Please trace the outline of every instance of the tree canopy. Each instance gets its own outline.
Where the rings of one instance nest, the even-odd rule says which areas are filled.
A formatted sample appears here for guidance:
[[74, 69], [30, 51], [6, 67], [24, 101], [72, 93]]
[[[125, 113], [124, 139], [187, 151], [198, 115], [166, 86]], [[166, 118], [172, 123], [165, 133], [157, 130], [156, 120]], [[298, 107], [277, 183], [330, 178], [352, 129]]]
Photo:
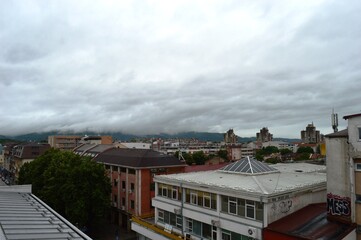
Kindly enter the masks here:
[[101, 166], [87, 157], [82, 157], [70, 152], [63, 152], [59, 150], [51, 149], [31, 162], [24, 164], [20, 170], [18, 184], [32, 184], [32, 190], [34, 194], [40, 198], [59, 213], [64, 216], [71, 222], [79, 227], [85, 226], [90, 227], [94, 226], [104, 215], [110, 206], [110, 198], [111, 186], [109, 178], [105, 175], [105, 169]]

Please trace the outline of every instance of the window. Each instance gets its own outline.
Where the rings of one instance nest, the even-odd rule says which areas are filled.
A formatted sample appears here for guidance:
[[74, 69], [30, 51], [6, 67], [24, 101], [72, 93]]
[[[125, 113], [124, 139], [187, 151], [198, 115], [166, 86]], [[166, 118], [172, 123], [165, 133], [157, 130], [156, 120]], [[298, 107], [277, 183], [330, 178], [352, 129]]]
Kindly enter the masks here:
[[361, 163], [355, 163], [355, 171], [361, 171]]
[[223, 230], [222, 233], [222, 240], [231, 240], [231, 236], [230, 232], [227, 231], [227, 232]]
[[228, 202], [228, 213], [237, 215], [237, 202], [236, 198], [232, 197], [229, 197]]
[[356, 195], [356, 203], [361, 203], [361, 195], [357, 194]]
[[131, 191], [134, 191], [135, 186], [134, 183], [131, 183]]
[[195, 205], [199, 204], [198, 203], [197, 193], [195, 192], [191, 192], [190, 195], [190, 203]]
[[207, 208], [211, 208], [211, 194], [209, 193], [203, 193], [203, 206]]
[[128, 174], [135, 174], [135, 169], [128, 169]]
[[153, 182], [154, 183], [150, 183], [150, 191], [155, 191], [155, 183]]
[[217, 240], [217, 227], [213, 226], [212, 229], [212, 240]]
[[114, 202], [117, 203], [117, 195], [114, 195]]
[[122, 201], [122, 206], [125, 206], [125, 198], [123, 196]]
[[359, 126], [358, 131], [359, 140], [361, 140], [361, 126], [360, 128]]
[[177, 201], [178, 197], [178, 190], [176, 186], [173, 186], [172, 189], [172, 199], [176, 199]]
[[126, 187], [126, 182], [124, 181], [122, 181], [122, 189], [125, 189]]
[[163, 185], [162, 188], [162, 194], [161, 195], [165, 197], [167, 197], [167, 191], [168, 189], [166, 185]]
[[177, 215], [176, 218], [176, 227], [182, 229], [183, 223], [182, 217], [179, 215]]
[[193, 232], [193, 220], [191, 219], [187, 219], [186, 222], [186, 231], [189, 232]]
[[158, 221], [159, 221], [164, 223], [164, 211], [163, 210], [159, 210], [158, 213]]
[[254, 201], [252, 201], [246, 200], [246, 217], [248, 218], [255, 219], [255, 205]]
[[135, 200], [131, 200], [131, 209], [134, 209], [135, 206], [134, 201]]
[[116, 188], [118, 181], [117, 179], [114, 179], [114, 185]]

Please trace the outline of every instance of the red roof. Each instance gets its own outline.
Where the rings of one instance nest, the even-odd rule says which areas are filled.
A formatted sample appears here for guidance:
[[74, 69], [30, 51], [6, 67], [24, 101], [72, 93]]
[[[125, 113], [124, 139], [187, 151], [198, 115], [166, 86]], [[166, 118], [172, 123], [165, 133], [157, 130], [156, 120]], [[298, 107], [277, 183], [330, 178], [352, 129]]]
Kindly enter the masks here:
[[224, 163], [215, 164], [207, 165], [193, 165], [185, 167], [185, 172], [195, 172], [206, 171], [217, 170], [229, 164], [230, 163], [226, 162]]
[[278, 239], [321, 239], [326, 240], [331, 239], [335, 240], [342, 239], [355, 229], [355, 225], [329, 220], [327, 217], [327, 212], [326, 203], [322, 203], [320, 204], [312, 204], [305, 207], [275, 222], [271, 223], [268, 227], [264, 229], [264, 240], [277, 238]]

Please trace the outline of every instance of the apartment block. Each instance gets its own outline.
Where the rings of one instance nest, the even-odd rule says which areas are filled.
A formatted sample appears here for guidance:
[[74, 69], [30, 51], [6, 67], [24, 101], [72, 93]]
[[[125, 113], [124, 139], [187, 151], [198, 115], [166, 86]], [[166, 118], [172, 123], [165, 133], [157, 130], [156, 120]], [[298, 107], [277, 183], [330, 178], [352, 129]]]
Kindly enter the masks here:
[[98, 163], [103, 164], [106, 170], [112, 184], [112, 191], [111, 195], [112, 209], [111, 216], [114, 223], [126, 228], [130, 229], [130, 220], [133, 216], [140, 217], [149, 217], [154, 215], [154, 209], [151, 204], [151, 200], [155, 195], [155, 185], [153, 178], [157, 175], [163, 175], [184, 172], [186, 164], [177, 158], [151, 150], [143, 149], [132, 149], [112, 148], [104, 151], [93, 158]]

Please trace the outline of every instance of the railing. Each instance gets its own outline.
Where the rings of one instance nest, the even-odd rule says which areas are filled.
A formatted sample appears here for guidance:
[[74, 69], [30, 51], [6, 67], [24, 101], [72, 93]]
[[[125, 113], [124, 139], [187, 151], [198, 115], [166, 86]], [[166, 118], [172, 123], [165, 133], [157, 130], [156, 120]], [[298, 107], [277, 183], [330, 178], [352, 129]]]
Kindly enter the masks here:
[[136, 217], [132, 217], [131, 221], [132, 221], [140, 225], [153, 231], [170, 239], [177, 240], [183, 239], [183, 237], [181, 235], [175, 234], [170, 233], [159, 227], [153, 224], [147, 222], [141, 219]]

